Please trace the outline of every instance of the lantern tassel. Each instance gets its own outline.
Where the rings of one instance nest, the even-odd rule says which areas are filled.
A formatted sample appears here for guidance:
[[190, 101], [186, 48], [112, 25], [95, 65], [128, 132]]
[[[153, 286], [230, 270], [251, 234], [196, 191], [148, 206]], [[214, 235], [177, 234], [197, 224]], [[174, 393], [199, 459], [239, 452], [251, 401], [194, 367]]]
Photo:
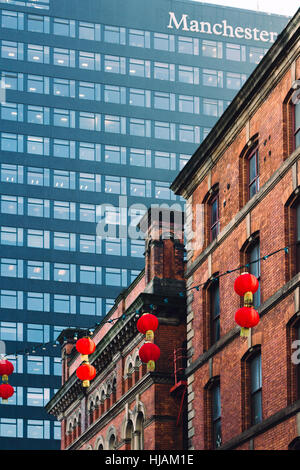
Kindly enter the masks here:
[[147, 371], [149, 372], [153, 372], [155, 369], [155, 362], [153, 360], [149, 360], [151, 361], [148, 361], [147, 366]]
[[89, 380], [85, 380], [82, 382], [82, 386], [86, 388], [88, 388], [90, 385], [90, 381]]
[[241, 327], [240, 334], [241, 337], [249, 337], [250, 335], [250, 328]]
[[154, 334], [153, 330], [148, 330], [146, 331], [145, 340], [148, 341], [153, 342], [154, 338]]

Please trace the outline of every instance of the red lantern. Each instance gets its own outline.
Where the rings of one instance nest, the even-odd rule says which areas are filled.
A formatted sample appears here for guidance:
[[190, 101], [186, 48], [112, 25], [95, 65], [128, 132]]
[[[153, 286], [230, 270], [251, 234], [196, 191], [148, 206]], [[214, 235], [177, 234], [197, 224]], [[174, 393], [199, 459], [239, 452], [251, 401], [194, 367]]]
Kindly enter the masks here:
[[149, 342], [145, 342], [142, 346], [139, 351], [139, 356], [141, 360], [143, 363], [147, 363], [147, 370], [150, 371], [154, 371], [155, 367], [155, 362], [159, 359], [160, 355], [160, 349], [156, 344]]
[[83, 364], [77, 368], [76, 373], [77, 377], [82, 381], [83, 381], [83, 387], [89, 387], [90, 383], [90, 379], [91, 381], [96, 375], [96, 371], [95, 367], [88, 363]]
[[91, 338], [87, 337], [83, 337], [76, 342], [76, 348], [79, 353], [81, 353], [82, 359], [87, 361], [88, 360], [87, 356], [95, 351], [96, 346], [94, 341]]
[[245, 307], [245, 306], [239, 309], [238, 309], [235, 315], [235, 320], [238, 325], [241, 326], [241, 336], [248, 336], [249, 331], [249, 328], [253, 328], [254, 327], [258, 324], [260, 319], [259, 316], [258, 312], [252, 307]]
[[0, 374], [2, 377], [3, 382], [5, 382], [8, 380], [8, 376], [12, 374], [14, 370], [14, 368], [13, 364], [9, 361], [5, 359], [1, 359], [3, 360], [0, 360]]
[[240, 296], [244, 296], [247, 292], [252, 292], [252, 294], [256, 292], [257, 291], [259, 287], [259, 283], [256, 277], [253, 275], [249, 273], [243, 273], [235, 280], [234, 285], [234, 289], [236, 293]]
[[14, 388], [10, 385], [6, 383], [4, 383], [0, 385], [0, 397], [2, 398], [2, 402], [7, 402], [7, 399], [11, 397], [14, 393]]
[[146, 334], [146, 340], [148, 341], [152, 341], [154, 337], [154, 332], [158, 327], [159, 323], [157, 318], [155, 315], [148, 313], [144, 313], [139, 319], [137, 323], [137, 328], [142, 334]]

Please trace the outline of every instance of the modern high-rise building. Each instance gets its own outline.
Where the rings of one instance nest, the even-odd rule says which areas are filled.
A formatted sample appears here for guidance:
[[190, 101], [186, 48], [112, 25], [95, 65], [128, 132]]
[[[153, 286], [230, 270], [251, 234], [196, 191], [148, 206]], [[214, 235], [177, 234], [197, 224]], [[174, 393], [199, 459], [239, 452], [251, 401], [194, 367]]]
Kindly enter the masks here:
[[0, 449], [60, 449], [60, 427], [43, 408], [61, 384], [60, 352], [56, 347], [56, 337], [66, 327], [92, 328], [103, 319], [122, 290], [130, 284], [144, 266], [144, 241], [135, 236], [133, 226], [151, 204], [183, 204], [170, 190], [169, 185], [211, 129], [288, 21], [288, 17], [199, 3], [190, 0], [32, 0], [0, 0], [0, 40], [1, 106], [0, 110], [1, 214], [0, 252], [1, 257], [0, 338], [5, 344], [7, 356], [16, 367], [10, 381], [16, 392], [6, 405], [0, 404]]

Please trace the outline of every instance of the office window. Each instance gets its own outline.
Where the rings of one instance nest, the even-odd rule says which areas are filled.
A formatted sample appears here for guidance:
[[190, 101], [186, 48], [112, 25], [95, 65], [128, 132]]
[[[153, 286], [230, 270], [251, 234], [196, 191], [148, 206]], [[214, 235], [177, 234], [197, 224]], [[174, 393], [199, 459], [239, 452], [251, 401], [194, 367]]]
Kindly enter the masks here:
[[146, 90], [140, 89], [130, 88], [129, 91], [129, 104], [135, 106], [150, 107], [151, 105], [151, 99], [150, 90]]
[[221, 424], [221, 407], [220, 386], [219, 382], [212, 387], [211, 392], [212, 410], [211, 408], [212, 420], [212, 440], [213, 448], [215, 449], [221, 446], [222, 441]]
[[19, 246], [23, 246], [23, 229], [19, 228], [9, 227], [2, 226], [1, 229], [0, 236], [1, 234], [1, 244], [4, 245]]
[[64, 264], [58, 263], [54, 263], [53, 268], [53, 280], [59, 282], [76, 282], [76, 266], [74, 265]]
[[256, 354], [250, 362], [250, 396], [251, 418], [251, 424], [254, 425], [262, 421], [262, 382], [261, 359], [261, 354]]
[[210, 116], [219, 117], [223, 114], [223, 100], [211, 99], [207, 98], [203, 98], [203, 114]]
[[32, 75], [28, 74], [27, 77], [27, 90], [28, 92], [45, 94], [49, 94], [49, 77], [45, 77], [37, 75]]
[[44, 312], [49, 312], [50, 310], [50, 294], [45, 293], [27, 292], [27, 308], [28, 310]]
[[126, 164], [126, 148], [122, 147], [112, 146], [106, 145], [105, 147], [104, 154], [105, 162], [110, 163], [122, 164]]
[[2, 87], [4, 84], [4, 88], [7, 89], [15, 90], [19, 91], [23, 91], [23, 80], [24, 76], [22, 73], [1, 71], [0, 74], [2, 82]]
[[0, 293], [0, 307], [4, 309], [22, 309], [23, 307], [23, 292], [19, 291], [9, 290], [1, 290]]
[[131, 178], [130, 181], [130, 194], [131, 196], [142, 197], [151, 197], [151, 181], [140, 179]]
[[82, 191], [90, 191], [97, 192], [101, 191], [101, 176], [99, 175], [84, 173], [79, 173], [79, 189]]
[[18, 183], [22, 184], [23, 182], [23, 166], [17, 165], [11, 165], [3, 163], [2, 163], [0, 167], [1, 175], [1, 182], [8, 183]]
[[1, 135], [1, 150], [4, 151], [19, 152], [23, 152], [23, 136], [18, 134], [6, 133], [2, 132]]
[[79, 268], [80, 283], [84, 283], [97, 285], [101, 285], [102, 283], [102, 268], [100, 267], [88, 266], [84, 266], [80, 265]]
[[100, 161], [101, 157], [101, 148], [100, 144], [96, 144], [84, 142], [79, 142], [79, 159], [83, 160], [96, 161]]
[[126, 39], [125, 28], [112, 26], [104, 25], [104, 41], [106, 42], [125, 45], [124, 44], [126, 43]]
[[246, 46], [243, 46], [238, 44], [226, 43], [226, 59], [229, 60], [237, 61], [242, 62], [246, 61]]
[[54, 48], [53, 51], [53, 65], [61, 66], [66, 67], [75, 67], [75, 51], [73, 50], [64, 49], [58, 48]]
[[109, 132], [113, 133], [124, 134], [126, 133], [126, 118], [124, 117], [119, 116], [105, 115], [104, 118], [104, 127], [105, 132]]
[[198, 143], [200, 143], [200, 127], [198, 126], [193, 126], [185, 125], [181, 124], [180, 126], [179, 124], [179, 140], [183, 142]]
[[105, 271], [105, 283], [106, 285], [119, 286], [126, 286], [127, 284], [127, 271], [126, 269], [112, 268], [106, 268]]
[[53, 304], [54, 312], [58, 313], [75, 314], [76, 312], [76, 297], [74, 296], [64, 295], [54, 294], [53, 297]]
[[96, 113], [79, 112], [79, 127], [82, 129], [94, 131], [100, 131], [101, 129], [101, 115]]
[[176, 155], [175, 153], [163, 152], [155, 151], [154, 158], [155, 169], [156, 168], [168, 170], [175, 170], [176, 168]]
[[166, 34], [160, 33], [153, 33], [153, 43], [154, 49], [172, 52], [176, 51], [175, 50], [175, 42], [174, 37], [175, 36]]
[[105, 253], [108, 255], [122, 256], [121, 245], [121, 239], [119, 238], [112, 238], [108, 237], [106, 238], [105, 239]]
[[98, 84], [90, 82], [79, 82], [78, 89], [78, 95], [80, 99], [90, 100], [95, 101], [100, 101], [100, 84]]
[[61, 79], [53, 77], [53, 94], [57, 96], [66, 97], [70, 97], [74, 98], [75, 96], [75, 80]]
[[45, 356], [32, 356], [28, 355], [27, 358], [27, 373], [30, 374], [45, 375], [49, 375], [50, 373], [50, 364], [49, 357]]
[[254, 47], [250, 47], [249, 50], [249, 59], [250, 63], [253, 63], [258, 64], [261, 60], [267, 51], [267, 49], [265, 49]]
[[154, 62], [154, 78], [156, 79], [163, 80], [167, 80], [174, 81], [175, 79], [175, 65], [173, 64], [164, 63], [158, 62]]
[[55, 188], [64, 189], [75, 189], [75, 172], [72, 172], [60, 170], [53, 170], [53, 185]]
[[173, 123], [165, 122], [161, 122], [155, 121], [154, 124], [154, 134], [155, 138], [170, 140], [175, 140], [175, 124]]
[[126, 194], [126, 178], [122, 177], [112, 176], [105, 175], [105, 191], [106, 193], [117, 194]]
[[194, 67], [179, 65], [178, 68], [178, 81], [185, 83], [197, 85], [195, 84], [199, 84], [199, 69], [198, 67]]
[[27, 234], [27, 245], [28, 247], [49, 249], [49, 231], [38, 230], [28, 229]]
[[27, 47], [27, 60], [30, 62], [40, 63], [45, 64], [49, 64], [49, 47], [47, 46], [43, 46], [28, 44]]
[[23, 324], [21, 323], [7, 322], [0, 321], [0, 339], [3, 341], [23, 341]]
[[0, 435], [1, 437], [10, 438], [23, 438], [23, 419], [9, 418], [0, 418]]
[[203, 69], [202, 74], [202, 81], [204, 86], [218, 87], [222, 88], [223, 86], [223, 73], [224, 72], [215, 70], [207, 69]]
[[175, 110], [175, 94], [171, 93], [155, 91], [153, 91], [153, 94], [154, 108], [159, 109], [161, 109], [173, 111]]
[[35, 106], [28, 105], [27, 110], [27, 122], [30, 123], [38, 124], [49, 125], [49, 107]]
[[150, 61], [141, 60], [129, 58], [129, 74], [135, 76], [147, 78], [150, 78], [150, 73], [151, 75], [150, 68]]
[[226, 75], [226, 87], [230, 89], [239, 90], [245, 82], [246, 80], [246, 75], [244, 74], [229, 72], [227, 72]]
[[29, 153], [39, 155], [49, 155], [49, 138], [43, 137], [27, 136], [27, 153]]
[[79, 310], [80, 314], [85, 315], [94, 315], [101, 316], [102, 314], [102, 298], [86, 297], [80, 296], [79, 301]]
[[151, 167], [151, 150], [140, 149], [136, 148], [130, 148], [129, 151], [129, 159], [130, 165], [146, 167]]
[[259, 188], [259, 152], [257, 148], [252, 152], [251, 152], [247, 160], [248, 160], [248, 189], [249, 199], [255, 195], [258, 192]]
[[38, 388], [28, 387], [27, 390], [27, 406], [35, 406], [44, 407], [50, 399], [50, 389], [48, 388]]
[[50, 338], [49, 333], [49, 325], [36, 324], [32, 324], [31, 323], [27, 324], [27, 342], [44, 343], [49, 342]]
[[16, 12], [12, 11], [2, 10], [1, 21], [1, 27], [4, 28], [16, 29], [23, 30], [24, 28], [24, 13]]
[[96, 53], [79, 51], [79, 68], [87, 70], [91, 70], [100, 71], [100, 54]]
[[18, 278], [22, 278], [23, 276], [23, 260], [11, 259], [6, 258], [2, 258], [0, 259], [1, 263], [1, 276], [8, 277]]
[[222, 42], [219, 42], [207, 40], [202, 40], [202, 54], [204, 57], [208, 57], [222, 59], [223, 55], [223, 46]]
[[[62, 362], [61, 358], [58, 358], [54, 357], [53, 360], [53, 374], [56, 376], [62, 376]], [[56, 430], [54, 427], [54, 434], [55, 432], [54, 439], [60, 439], [60, 428]], [[55, 424], [54, 422], [54, 425], [56, 428]], [[60, 427], [60, 423], [58, 423], [59, 425]]]
[[75, 22], [76, 21], [72, 20], [57, 18], [53, 18], [53, 34], [71, 37], [75, 37]]
[[46, 420], [28, 420], [27, 427], [27, 438], [36, 439], [50, 439], [50, 421]]
[[84, 235], [80, 234], [79, 243], [79, 248], [80, 252], [87, 253], [97, 253], [97, 254], [101, 253], [101, 238], [97, 236], [93, 235]]
[[50, 216], [50, 201], [48, 200], [38, 199], [28, 198], [27, 203], [27, 214], [28, 216], [39, 217], [44, 217], [49, 218]]
[[104, 101], [110, 103], [121, 104], [125, 104], [126, 102], [126, 88], [124, 87], [109, 85], [105, 84], [107, 85], [104, 85]]
[[151, 135], [151, 121], [149, 120], [130, 118], [129, 119], [129, 131], [130, 135], [138, 136], [143, 137], [150, 137]]
[[130, 243], [130, 256], [135, 257], [143, 258], [144, 256], [145, 248], [145, 244], [144, 240], [131, 240]]
[[75, 126], [75, 111], [71, 110], [53, 108], [53, 125], [56, 126], [65, 127], [69, 127], [74, 128]]
[[199, 39], [195, 38], [191, 38], [183, 36], [178, 36], [177, 41], [178, 52], [181, 53], [195, 55], [199, 55]]
[[15, 121], [19, 121], [19, 122], [23, 121], [23, 106], [22, 104], [12, 103], [2, 103], [1, 106], [1, 119], [6, 120]]
[[80, 221], [89, 222], [96, 222], [96, 206], [92, 204], [80, 204], [79, 215], [79, 219]]
[[49, 33], [50, 31], [49, 24], [50, 26], [50, 20], [48, 16], [44, 16], [34, 15], [28, 14], [27, 19], [27, 30], [32, 32], [43, 33]]
[[178, 98], [178, 107], [180, 112], [185, 112], [190, 113], [199, 114], [200, 110], [199, 102], [199, 97], [197, 97], [186, 95], [179, 95]]
[[27, 263], [27, 277], [28, 279], [49, 280], [50, 278], [50, 262], [34, 261], [28, 260]]
[[3, 213], [15, 215], [23, 215], [24, 211], [24, 198], [22, 197], [10, 196], [2, 195], [1, 198], [1, 213]]
[[28, 167], [27, 170], [27, 181], [26, 179], [27, 184], [41, 186], [49, 186], [50, 171], [46, 168], [42, 168]]
[[126, 72], [126, 59], [123, 57], [107, 55], [105, 55], [104, 58], [104, 71], [110, 73], [125, 74]]
[[23, 60], [24, 56], [24, 44], [10, 41], [6, 41], [2, 40], [1, 43], [1, 57], [5, 59], [19, 60]]
[[75, 157], [75, 142], [73, 141], [57, 139], [53, 139], [53, 155], [54, 157], [65, 158], [69, 158], [74, 159]]
[[129, 29], [129, 34], [128, 32], [129, 38], [129, 44], [130, 46], [146, 48], [150, 48], [150, 33], [146, 31], [139, 30], [133, 29]]
[[155, 194], [155, 198], [162, 199], [175, 199], [176, 197], [171, 192], [169, 188], [170, 184], [166, 182], [156, 181], [155, 182], [155, 191], [154, 189]]
[[179, 170], [181, 170], [186, 164], [187, 163], [191, 156], [189, 155], [184, 154], [180, 154], [179, 157]]
[[56, 250], [75, 251], [76, 245], [76, 235], [71, 233], [58, 232], [54, 232], [53, 235], [53, 248]]
[[53, 217], [56, 218], [66, 220], [75, 220], [76, 218], [76, 214], [75, 207], [76, 209], [76, 204], [72, 202], [62, 201], [53, 201]]
[[100, 24], [89, 23], [80, 21], [79, 24], [79, 38], [82, 39], [89, 40], [100, 41]]

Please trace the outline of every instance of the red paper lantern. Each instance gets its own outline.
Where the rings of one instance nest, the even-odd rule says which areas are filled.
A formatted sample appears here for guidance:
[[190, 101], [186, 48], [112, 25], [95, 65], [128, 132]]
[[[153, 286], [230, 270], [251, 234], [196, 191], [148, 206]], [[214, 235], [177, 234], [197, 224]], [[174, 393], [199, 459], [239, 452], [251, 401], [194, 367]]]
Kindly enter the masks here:
[[160, 349], [157, 345], [153, 343], [148, 342], [143, 344], [139, 351], [139, 356], [142, 362], [147, 363], [150, 361], [156, 361], [159, 359], [160, 355]]
[[235, 280], [234, 285], [234, 289], [236, 293], [240, 296], [244, 296], [247, 292], [252, 292], [252, 294], [256, 292], [257, 291], [259, 287], [259, 283], [256, 277], [253, 275], [249, 273], [243, 273]]
[[1, 359], [3, 360], [0, 360], [0, 375], [3, 376], [8, 376], [12, 374], [14, 370], [14, 368], [13, 364], [9, 361], [5, 359]]
[[14, 393], [14, 389], [10, 384], [4, 383], [0, 385], [0, 396], [2, 399], [2, 401], [6, 402], [8, 398], [10, 398]]
[[259, 322], [260, 318], [258, 312], [252, 307], [242, 307], [236, 311], [235, 318], [236, 323], [243, 328], [252, 328], [256, 326]]
[[154, 314], [146, 313], [141, 316], [137, 322], [137, 328], [142, 334], [146, 334], [147, 331], [155, 331], [158, 327], [159, 323], [157, 318]]
[[76, 347], [77, 351], [83, 355], [88, 355], [93, 353], [94, 352], [96, 347], [95, 343], [91, 338], [87, 337], [83, 337], [76, 342]]
[[81, 380], [83, 381], [83, 386], [87, 388], [90, 384], [90, 380], [92, 380], [96, 375], [96, 371], [95, 367], [88, 363], [83, 364], [77, 368], [76, 373], [77, 377]]

